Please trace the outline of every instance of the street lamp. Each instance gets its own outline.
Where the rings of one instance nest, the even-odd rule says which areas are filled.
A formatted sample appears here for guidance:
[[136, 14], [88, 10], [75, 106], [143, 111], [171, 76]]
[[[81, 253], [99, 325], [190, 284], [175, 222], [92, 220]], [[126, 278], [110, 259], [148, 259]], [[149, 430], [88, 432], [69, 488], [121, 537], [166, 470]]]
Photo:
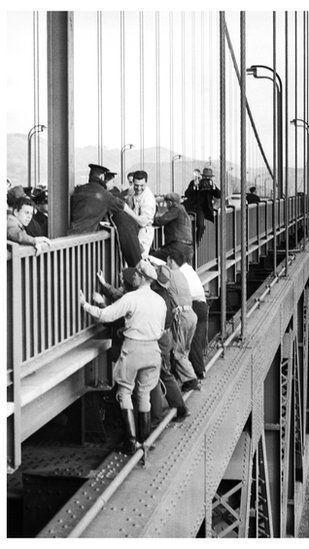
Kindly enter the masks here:
[[121, 186], [123, 189], [124, 183], [124, 154], [126, 150], [130, 150], [134, 148], [134, 145], [132, 144], [125, 144], [121, 149]]
[[[276, 78], [277, 100], [277, 125], [278, 147], [278, 184], [280, 197], [282, 197], [283, 175], [283, 130], [282, 97], [282, 81], [278, 73], [275, 71]], [[267, 70], [274, 74], [274, 70], [270, 67], [265, 65], [253, 65], [246, 70], [247, 74], [251, 75], [255, 78], [260, 79], [267, 79], [273, 81], [273, 77], [264, 75], [258, 75], [258, 69], [262, 69]]]
[[175, 188], [174, 173], [174, 165], [176, 161], [182, 158], [182, 155], [178, 154], [172, 157], [171, 165], [172, 171], [172, 192], [175, 192]]
[[31, 142], [32, 138], [36, 133], [43, 132], [43, 130], [48, 128], [45, 125], [41, 124], [37, 124], [32, 127], [28, 133], [28, 187], [31, 187]]

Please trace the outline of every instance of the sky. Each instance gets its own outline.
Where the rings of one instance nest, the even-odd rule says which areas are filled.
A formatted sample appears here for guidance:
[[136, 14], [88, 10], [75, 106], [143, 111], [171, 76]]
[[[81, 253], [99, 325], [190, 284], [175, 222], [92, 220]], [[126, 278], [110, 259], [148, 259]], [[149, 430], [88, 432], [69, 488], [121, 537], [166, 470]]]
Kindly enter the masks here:
[[[159, 132], [156, 114], [156, 98], [155, 11], [144, 11], [144, 148], [159, 145], [191, 158], [219, 158], [219, 84], [218, 11], [203, 11], [203, 27], [201, 11], [185, 12], [185, 108], [182, 109], [181, 13], [173, 10], [173, 92], [172, 96], [173, 112], [172, 132], [170, 128], [170, 20], [168, 11], [159, 11], [160, 28], [160, 103]], [[75, 11], [74, 18], [75, 143], [78, 148], [98, 144], [97, 34], [97, 11]], [[33, 16], [31, 12], [8, 12], [7, 21], [8, 86], [7, 133], [27, 133], [33, 124]], [[120, 148], [121, 138], [120, 67], [120, 12], [105, 10], [102, 14], [102, 21], [103, 145], [109, 148]], [[139, 11], [126, 11], [125, 19], [125, 143], [133, 143], [138, 150], [140, 146]], [[248, 77], [246, 82], [248, 99], [268, 158], [272, 160], [272, 83], [267, 80]], [[255, 11], [246, 14], [247, 34], [247, 66], [258, 63], [272, 66], [272, 12]], [[239, 163], [239, 90], [229, 54], [227, 49], [227, 157], [230, 162]], [[39, 17], [40, 123], [47, 124], [46, 12], [41, 11]], [[290, 76], [289, 117], [294, 119], [294, 12], [289, 12]], [[284, 82], [284, 11], [277, 12], [277, 70]], [[239, 64], [239, 11], [226, 11], [226, 19], [237, 58]], [[248, 124], [248, 164], [262, 164], [251, 129]], [[294, 166], [294, 129], [289, 126], [289, 165]], [[298, 14], [299, 37], [298, 45], [302, 54], [302, 13]], [[301, 55], [299, 55], [298, 78], [302, 79]], [[299, 132], [299, 162], [301, 162], [301, 132]], [[299, 88], [299, 105], [302, 106], [302, 92]]]

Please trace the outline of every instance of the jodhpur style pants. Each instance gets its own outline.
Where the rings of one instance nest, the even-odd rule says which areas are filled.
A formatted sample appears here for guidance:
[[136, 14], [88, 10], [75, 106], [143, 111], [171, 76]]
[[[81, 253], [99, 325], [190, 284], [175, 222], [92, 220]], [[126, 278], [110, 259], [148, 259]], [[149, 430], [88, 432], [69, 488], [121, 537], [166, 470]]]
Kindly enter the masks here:
[[114, 375], [114, 379], [118, 385], [116, 397], [120, 404], [121, 409], [133, 409], [131, 396], [136, 383], [136, 389], [138, 408], [138, 412], [146, 412], [150, 411], [150, 392], [157, 384], [159, 379], [161, 362], [161, 353], [157, 341], [142, 341], [125, 338], [118, 361], [115, 366]]
[[207, 311], [207, 306], [205, 302], [201, 301], [193, 301], [192, 307], [197, 316], [197, 322], [195, 332], [191, 344], [189, 359], [192, 365], [197, 376], [201, 375], [205, 372], [204, 359], [204, 352], [206, 345]]

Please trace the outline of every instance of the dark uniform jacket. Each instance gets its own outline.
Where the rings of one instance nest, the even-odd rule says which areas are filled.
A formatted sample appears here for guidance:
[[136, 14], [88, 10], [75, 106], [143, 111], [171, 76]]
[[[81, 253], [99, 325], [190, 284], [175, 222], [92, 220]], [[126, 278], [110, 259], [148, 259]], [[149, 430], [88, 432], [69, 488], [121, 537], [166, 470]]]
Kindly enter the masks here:
[[156, 217], [154, 223], [155, 225], [164, 226], [164, 230], [165, 244], [167, 245], [173, 242], [181, 242], [187, 244], [192, 244], [192, 231], [191, 220], [185, 208], [181, 205], [174, 205], [165, 213], [161, 217]]
[[259, 203], [260, 201], [260, 197], [254, 193], [250, 193], [252, 192], [246, 194], [246, 197], [248, 204]]
[[191, 181], [188, 187], [185, 192], [186, 199], [183, 204], [188, 212], [192, 212], [197, 213], [202, 210], [204, 218], [214, 223], [214, 219], [213, 198], [221, 198], [221, 192], [216, 186], [212, 187], [206, 179], [201, 179], [198, 190], [194, 186], [194, 180]]
[[48, 235], [48, 217], [43, 213], [38, 210], [37, 210], [33, 216], [29, 224], [26, 228], [27, 233], [32, 236], [35, 237], [45, 236], [46, 238]]
[[92, 182], [76, 187], [71, 198], [71, 224], [69, 234], [76, 234], [94, 232], [99, 229], [99, 224], [107, 214], [111, 212], [115, 213], [124, 210], [124, 202], [118, 198], [114, 196], [108, 191], [98, 182]]

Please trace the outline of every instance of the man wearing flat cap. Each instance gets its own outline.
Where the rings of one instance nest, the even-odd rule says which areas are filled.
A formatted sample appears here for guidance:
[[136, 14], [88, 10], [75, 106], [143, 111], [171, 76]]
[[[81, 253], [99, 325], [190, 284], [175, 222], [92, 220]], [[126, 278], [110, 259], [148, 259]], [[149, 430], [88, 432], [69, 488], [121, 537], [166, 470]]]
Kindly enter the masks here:
[[164, 236], [165, 244], [159, 249], [152, 252], [151, 255], [160, 259], [166, 261], [171, 251], [175, 250], [184, 254], [189, 262], [190, 261], [193, 253], [192, 238], [192, 227], [191, 220], [185, 209], [180, 203], [180, 196], [176, 193], [171, 193], [165, 194], [164, 198], [167, 206], [167, 212], [160, 216], [156, 216], [154, 220], [154, 225], [160, 226], [164, 226]]
[[40, 236], [48, 236], [48, 191], [44, 189], [34, 189], [32, 195], [32, 200], [35, 205], [35, 211], [31, 221], [27, 227], [26, 230], [28, 234], [35, 237]]
[[133, 279], [133, 284], [137, 289], [126, 294], [113, 304], [103, 309], [93, 306], [86, 302], [83, 292], [80, 293], [80, 302], [85, 311], [102, 322], [113, 322], [121, 317], [125, 317], [124, 340], [120, 355], [114, 370], [114, 380], [118, 383], [117, 395], [126, 428], [126, 439], [124, 449], [126, 453], [131, 454], [138, 448], [135, 423], [131, 396], [134, 389], [136, 379], [137, 398], [139, 417], [139, 441], [144, 442], [150, 433], [150, 392], [157, 384], [159, 379], [161, 362], [161, 355], [158, 342], [164, 330], [166, 311], [164, 299], [151, 290], [150, 285], [157, 277], [156, 270], [149, 262], [142, 260], [138, 263]]
[[214, 198], [221, 198], [221, 191], [213, 183], [214, 174], [211, 168], [204, 167], [202, 178], [196, 178], [190, 182], [188, 187], [185, 192], [185, 201], [182, 203], [188, 212], [196, 214], [197, 229], [196, 230], [196, 237], [197, 243], [199, 243], [205, 230], [205, 219], [214, 222], [214, 209], [213, 204]]
[[100, 229], [100, 222], [109, 214], [113, 215], [113, 219], [118, 230], [121, 249], [124, 259], [130, 267], [134, 267], [141, 258], [141, 253], [138, 238], [138, 227], [132, 216], [134, 216], [132, 211], [126, 203], [112, 192], [115, 173], [103, 166], [93, 164], [89, 164], [90, 169], [89, 180], [87, 184], [79, 186], [75, 188], [71, 198], [71, 223], [69, 234], [91, 233]]

